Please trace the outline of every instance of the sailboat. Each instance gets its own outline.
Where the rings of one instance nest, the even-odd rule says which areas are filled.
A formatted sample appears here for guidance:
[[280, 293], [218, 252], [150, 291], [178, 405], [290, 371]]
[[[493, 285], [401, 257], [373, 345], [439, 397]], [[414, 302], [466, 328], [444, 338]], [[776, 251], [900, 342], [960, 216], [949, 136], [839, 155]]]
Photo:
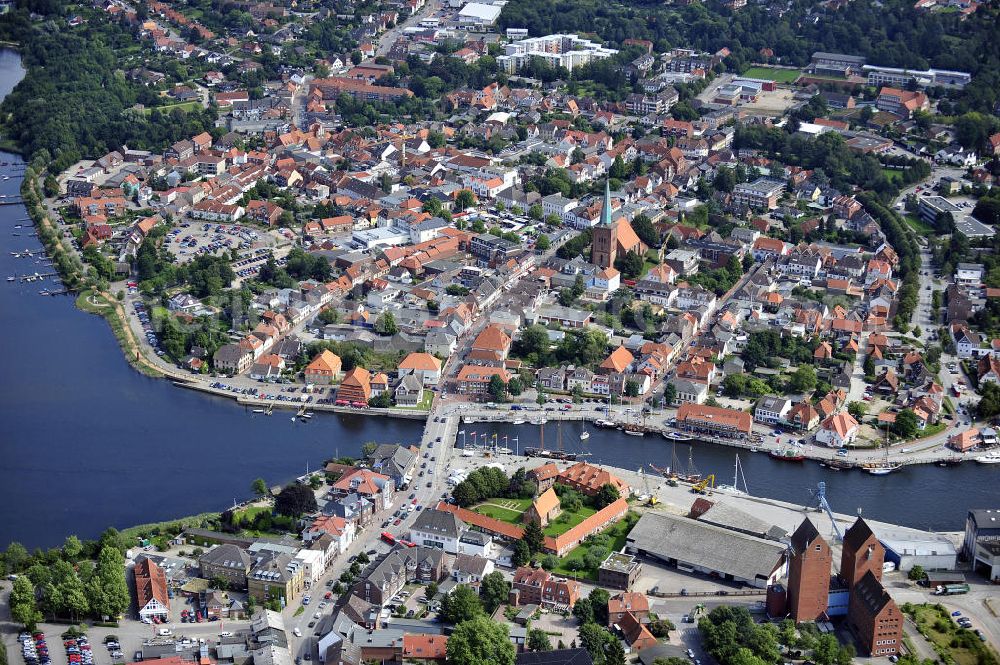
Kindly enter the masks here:
[[[745, 496], [749, 494], [745, 477], [742, 470], [738, 453], [736, 457], [734, 476], [734, 481], [732, 485], [721, 484], [715, 487], [716, 491], [736, 495]], [[739, 482], [742, 478], [742, 488], [741, 490]]]
[[580, 440], [586, 440], [590, 438], [590, 433], [585, 429], [584, 429], [579, 436]]
[[896, 462], [890, 462], [889, 457], [888, 430], [888, 424], [886, 430], [886, 437], [884, 445], [884, 461], [866, 464], [865, 463], [864, 468], [869, 474], [878, 476], [887, 475], [903, 467], [903, 464]]
[[575, 461], [578, 457], [578, 453], [567, 452], [562, 449], [561, 426], [561, 421], [557, 427], [557, 450], [546, 450], [544, 447], [544, 421], [540, 428], [540, 442], [539, 447], [525, 447], [524, 454], [529, 457], [538, 457], [552, 459], [571, 461]]

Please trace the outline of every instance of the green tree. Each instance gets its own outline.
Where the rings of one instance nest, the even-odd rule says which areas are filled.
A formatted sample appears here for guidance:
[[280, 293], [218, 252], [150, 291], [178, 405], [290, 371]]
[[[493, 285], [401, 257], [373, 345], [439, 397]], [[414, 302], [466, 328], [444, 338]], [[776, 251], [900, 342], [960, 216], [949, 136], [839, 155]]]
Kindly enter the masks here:
[[610, 593], [606, 590], [597, 586], [589, 594], [588, 599], [591, 605], [595, 621], [600, 625], [607, 625], [608, 621], [608, 604], [610, 600]]
[[536, 520], [530, 520], [525, 528], [523, 536], [523, 540], [532, 554], [542, 551], [544, 535], [540, 526]]
[[536, 628], [530, 628], [527, 634], [526, 645], [528, 650], [533, 652], [546, 651], [551, 651], [553, 648], [548, 636], [543, 630]]
[[516, 653], [514, 645], [510, 642], [508, 628], [504, 623], [494, 623], [483, 615], [459, 624], [449, 638], [447, 646], [447, 659], [451, 662], [467, 665], [514, 665]]
[[503, 574], [499, 571], [493, 571], [484, 577], [481, 582], [480, 590], [480, 594], [483, 605], [487, 613], [491, 614], [502, 604], [507, 601], [508, 595], [510, 591], [511, 584], [504, 579]]
[[677, 391], [675, 386], [671, 383], [667, 383], [664, 389], [664, 393], [663, 397], [664, 401], [668, 406], [674, 404], [677, 398]]
[[514, 545], [512, 559], [514, 566], [518, 567], [527, 565], [531, 559], [531, 552], [527, 543], [523, 540], [518, 540]]
[[584, 624], [579, 630], [579, 637], [581, 646], [587, 650], [595, 663], [605, 663], [608, 648], [612, 642], [618, 642], [618, 639], [607, 630], [596, 622]]
[[374, 325], [374, 330], [380, 334], [389, 336], [394, 335], [398, 332], [398, 328], [393, 312], [386, 311], [379, 316]]
[[625, 665], [626, 659], [623, 645], [619, 639], [613, 637], [605, 646], [605, 665]]
[[594, 612], [590, 600], [587, 598], [581, 598], [574, 604], [572, 612], [574, 617], [578, 620], [581, 625], [594, 622]]
[[507, 385], [499, 375], [495, 374], [490, 379], [487, 391], [491, 400], [495, 402], [502, 402], [506, 401], [507, 393]]
[[467, 585], [459, 584], [451, 592], [442, 599], [439, 615], [440, 619], [446, 623], [458, 624], [472, 620], [483, 615], [484, 609], [479, 597], [473, 589]]
[[535, 246], [537, 250], [544, 252], [550, 249], [551, 245], [551, 242], [547, 235], [543, 234], [539, 234], [536, 241]]
[[650, 247], [655, 247], [660, 245], [660, 236], [649, 217], [643, 214], [639, 214], [631, 221], [631, 225], [636, 234], [644, 244]]
[[251, 485], [251, 489], [254, 494], [259, 497], [263, 497], [269, 494], [269, 489], [266, 482], [263, 478], [256, 478]]
[[455, 205], [456, 210], [460, 212], [465, 210], [474, 206], [476, 201], [474, 193], [471, 190], [463, 189], [456, 194]]
[[924, 569], [919, 565], [914, 565], [908, 573], [908, 579], [919, 582], [922, 581], [926, 574]]
[[541, 205], [537, 203], [530, 205], [528, 212], [529, 217], [537, 221], [541, 221], [543, 217], [543, 209]]
[[291, 483], [281, 490], [275, 500], [274, 509], [277, 514], [297, 518], [306, 513], [317, 511], [317, 504], [314, 492], [307, 486], [296, 483]]
[[605, 483], [600, 488], [597, 494], [594, 498], [595, 505], [600, 509], [609, 505], [621, 498], [619, 490], [613, 485], [609, 483]]
[[817, 381], [816, 369], [810, 365], [801, 365], [790, 375], [788, 383], [788, 388], [790, 392], [803, 393], [810, 393], [816, 389]]
[[83, 548], [82, 544], [77, 536], [71, 535], [65, 539], [62, 549], [63, 556], [70, 562], [76, 562], [82, 554]]
[[897, 413], [895, 421], [892, 426], [895, 433], [899, 436], [905, 439], [910, 439], [916, 436], [919, 431], [919, 420], [914, 412], [910, 409], [904, 409]]
[[428, 601], [432, 600], [439, 592], [439, 587], [438, 583], [432, 581], [425, 587], [424, 596]]
[[14, 582], [9, 598], [9, 606], [12, 618], [17, 622], [23, 625], [28, 631], [33, 631], [38, 623], [42, 620], [42, 615], [37, 609], [34, 585], [27, 576], [21, 575]]
[[848, 413], [857, 420], [859, 421], [867, 414], [867, 406], [863, 402], [853, 401], [848, 404]]
[[88, 582], [87, 591], [91, 611], [97, 616], [112, 619], [122, 615], [126, 612], [130, 604], [130, 595], [125, 576], [124, 555], [114, 547], [106, 544], [100, 551], [94, 573]]
[[26, 549], [21, 543], [14, 541], [9, 544], [4, 554], [3, 559], [5, 566], [5, 570], [9, 573], [17, 573], [24, 569], [30, 558], [30, 556]]

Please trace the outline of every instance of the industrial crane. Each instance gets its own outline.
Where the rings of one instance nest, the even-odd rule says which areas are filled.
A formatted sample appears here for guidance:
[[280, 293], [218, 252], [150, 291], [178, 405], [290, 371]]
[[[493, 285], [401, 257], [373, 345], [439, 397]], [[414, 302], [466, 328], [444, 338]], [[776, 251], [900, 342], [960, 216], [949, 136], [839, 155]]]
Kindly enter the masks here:
[[706, 488], [714, 488], [715, 480], [714, 474], [710, 474], [692, 486], [692, 492], [701, 494], [705, 494]]
[[820, 480], [816, 490], [809, 490], [816, 500], [819, 508], [823, 509], [826, 513], [831, 521], [836, 537], [837, 542], [843, 542], [843, 534], [836, 520], [826, 497], [826, 483]]

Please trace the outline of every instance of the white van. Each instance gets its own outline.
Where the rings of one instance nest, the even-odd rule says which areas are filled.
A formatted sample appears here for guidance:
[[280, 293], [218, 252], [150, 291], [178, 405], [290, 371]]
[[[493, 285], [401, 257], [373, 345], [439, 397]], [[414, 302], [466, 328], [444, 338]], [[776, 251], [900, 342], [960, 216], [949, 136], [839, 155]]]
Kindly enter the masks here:
[[158, 635], [163, 636], [167, 636], [171, 635], [171, 630], [167, 628], [162, 628], [158, 629]]
[[221, 638], [232, 637], [233, 633], [230, 631], [224, 631], [219, 633], [219, 637]]

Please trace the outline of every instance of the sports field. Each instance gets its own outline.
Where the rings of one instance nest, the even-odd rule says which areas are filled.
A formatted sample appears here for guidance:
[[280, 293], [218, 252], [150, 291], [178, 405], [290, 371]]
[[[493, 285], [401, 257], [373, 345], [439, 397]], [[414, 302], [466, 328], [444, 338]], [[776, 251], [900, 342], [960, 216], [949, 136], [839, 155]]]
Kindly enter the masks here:
[[757, 78], [773, 80], [779, 83], [793, 83], [801, 74], [801, 70], [786, 69], [763, 67], [753, 67], [743, 72], [742, 77]]

